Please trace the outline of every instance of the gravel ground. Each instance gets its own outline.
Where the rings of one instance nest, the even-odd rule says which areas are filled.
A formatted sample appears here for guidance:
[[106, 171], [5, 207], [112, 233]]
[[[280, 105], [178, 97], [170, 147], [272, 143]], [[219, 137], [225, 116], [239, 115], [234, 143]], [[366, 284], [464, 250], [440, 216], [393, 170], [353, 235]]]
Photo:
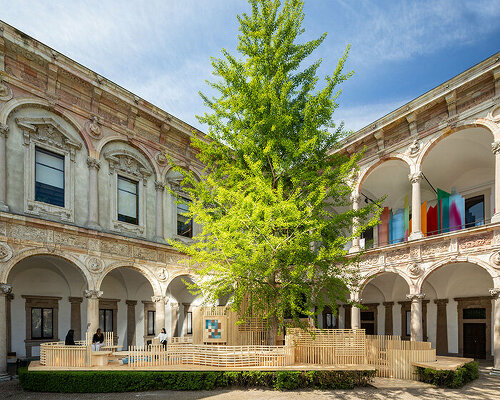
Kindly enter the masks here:
[[217, 400], [238, 400], [271, 399], [301, 400], [318, 399], [343, 399], [347, 400], [362, 399], [376, 400], [381, 399], [433, 399], [487, 400], [500, 399], [500, 378], [488, 375], [490, 367], [480, 366], [480, 378], [461, 389], [454, 390], [448, 389], [438, 389], [422, 383], [376, 378], [372, 387], [360, 388], [349, 391], [344, 390], [330, 391], [307, 390], [303, 391], [280, 392], [269, 390], [223, 390], [186, 392], [164, 391], [133, 393], [87, 394], [61, 394], [24, 392], [19, 386], [17, 380], [0, 383], [0, 399], [62, 400], [76, 399], [123, 400], [133, 399], [142, 400], [172, 399], [179, 400], [198, 400], [202, 399]]

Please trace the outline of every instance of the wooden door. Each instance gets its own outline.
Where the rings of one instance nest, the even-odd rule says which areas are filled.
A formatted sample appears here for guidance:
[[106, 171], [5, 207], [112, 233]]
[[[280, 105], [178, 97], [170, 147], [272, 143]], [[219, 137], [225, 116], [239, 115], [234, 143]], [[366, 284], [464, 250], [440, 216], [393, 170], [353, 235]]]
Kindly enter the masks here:
[[463, 356], [478, 359], [486, 359], [486, 323], [463, 323]]

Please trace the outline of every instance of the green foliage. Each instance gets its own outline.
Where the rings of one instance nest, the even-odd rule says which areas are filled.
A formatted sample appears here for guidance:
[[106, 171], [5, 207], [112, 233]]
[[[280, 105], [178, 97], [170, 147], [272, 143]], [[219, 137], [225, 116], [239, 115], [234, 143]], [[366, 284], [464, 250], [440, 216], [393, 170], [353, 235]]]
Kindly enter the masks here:
[[202, 277], [192, 289], [202, 292], [207, 302], [215, 302], [220, 298], [231, 296], [233, 309], [245, 318], [251, 314], [269, 320], [274, 326], [281, 325], [289, 318], [300, 327], [300, 317], [320, 313], [325, 305], [335, 306], [338, 301], [346, 301], [348, 286], [356, 280], [355, 268], [347, 268], [357, 260], [347, 258], [343, 247], [352, 239], [352, 221], [359, 221], [358, 235], [363, 230], [377, 223], [379, 212], [376, 204], [370, 204], [357, 211], [350, 209], [351, 182], [360, 154], [349, 157], [338, 151], [339, 141], [345, 134], [342, 124], [336, 125], [332, 118], [339, 92], [337, 86], [352, 74], [343, 72], [348, 49], [318, 89], [316, 72], [322, 60], [306, 61], [307, 57], [326, 39], [326, 34], [315, 40], [301, 42], [303, 11], [303, 2], [299, 0], [249, 0], [251, 13], [238, 16], [240, 27], [238, 58], [223, 50], [221, 59], [212, 59], [213, 73], [220, 80], [209, 84], [218, 97], [202, 96], [210, 111], [198, 119], [208, 126], [208, 138], [193, 137], [192, 145], [199, 150], [198, 157], [206, 167], [201, 182], [193, 173], [177, 168], [184, 177], [182, 184], [192, 201], [186, 216], [195, 220], [203, 229], [191, 243], [175, 240], [169, 241], [175, 248], [189, 255], [193, 266]]
[[464, 365], [464, 366], [453, 371], [447, 370], [435, 370], [428, 368], [417, 367], [417, 373], [420, 381], [432, 384], [439, 387], [454, 388], [459, 388], [479, 377], [478, 362], [471, 362]]
[[187, 372], [179, 371], [29, 371], [22, 367], [19, 371], [19, 379], [21, 387], [25, 390], [39, 392], [96, 393], [161, 390], [210, 390], [226, 387], [253, 387], [272, 388], [278, 390], [290, 390], [306, 388], [335, 389], [351, 389], [357, 386], [365, 386], [370, 383], [373, 378], [375, 371], [254, 371], [193, 371]]

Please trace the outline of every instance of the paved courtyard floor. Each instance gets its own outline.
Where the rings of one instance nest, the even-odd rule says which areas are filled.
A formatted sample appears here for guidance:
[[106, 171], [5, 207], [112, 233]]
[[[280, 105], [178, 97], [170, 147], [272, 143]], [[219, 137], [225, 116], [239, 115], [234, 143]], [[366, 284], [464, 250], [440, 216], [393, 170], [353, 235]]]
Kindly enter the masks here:
[[461, 389], [454, 390], [450, 389], [439, 389], [423, 383], [376, 378], [372, 387], [349, 390], [326, 391], [312, 390], [281, 392], [270, 390], [227, 390], [184, 392], [168, 391], [96, 394], [61, 394], [24, 392], [19, 386], [17, 380], [0, 383], [0, 399], [45, 400], [81, 399], [86, 400], [96, 399], [103, 400], [126, 400], [130, 399], [143, 400], [158, 400], [163, 399], [186, 400], [237, 400], [280, 399], [286, 400], [335, 399], [349, 400], [362, 399], [376, 400], [389, 399], [434, 399], [487, 400], [500, 399], [500, 377], [489, 376], [490, 366], [480, 366], [480, 378]]

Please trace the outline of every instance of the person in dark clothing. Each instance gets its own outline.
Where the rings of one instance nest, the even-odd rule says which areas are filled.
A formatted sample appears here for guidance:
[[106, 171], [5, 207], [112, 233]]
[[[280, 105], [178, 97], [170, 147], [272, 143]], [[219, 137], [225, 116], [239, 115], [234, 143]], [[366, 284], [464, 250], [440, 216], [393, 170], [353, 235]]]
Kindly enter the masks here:
[[65, 345], [75, 345], [74, 336], [74, 330], [72, 329], [70, 329], [67, 334], [65, 340]]
[[99, 351], [104, 341], [104, 334], [103, 334], [101, 329], [99, 327], [96, 332], [93, 336], [92, 343], [92, 351]]

